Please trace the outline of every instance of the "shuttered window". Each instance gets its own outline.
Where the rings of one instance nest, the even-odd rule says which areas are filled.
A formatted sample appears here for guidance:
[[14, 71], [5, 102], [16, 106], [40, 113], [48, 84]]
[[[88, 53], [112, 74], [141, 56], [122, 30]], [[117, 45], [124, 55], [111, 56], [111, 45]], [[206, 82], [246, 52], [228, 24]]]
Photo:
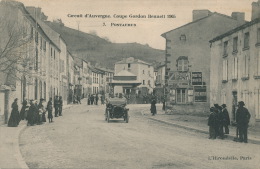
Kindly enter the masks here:
[[228, 60], [223, 60], [223, 64], [222, 71], [223, 75], [222, 76], [223, 78], [222, 79], [223, 81], [227, 81], [228, 79]]

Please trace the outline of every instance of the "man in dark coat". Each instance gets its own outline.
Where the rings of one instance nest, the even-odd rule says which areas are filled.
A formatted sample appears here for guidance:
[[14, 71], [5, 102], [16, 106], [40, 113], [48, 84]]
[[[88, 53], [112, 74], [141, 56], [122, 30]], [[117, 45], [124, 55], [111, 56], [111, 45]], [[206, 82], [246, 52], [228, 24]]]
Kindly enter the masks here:
[[214, 104], [214, 109], [216, 117], [216, 121], [215, 128], [216, 137], [220, 136], [219, 135], [219, 130], [220, 124], [219, 113], [220, 115], [219, 110], [219, 105], [218, 104]]
[[88, 105], [92, 104], [91, 103], [91, 97], [89, 93], [88, 95]]
[[165, 96], [162, 96], [161, 100], [163, 104], [162, 110], [165, 110], [165, 106], [166, 100]]
[[96, 105], [98, 105], [98, 102], [99, 98], [98, 94], [96, 94], [95, 101]]
[[251, 116], [248, 110], [243, 106], [245, 105], [243, 101], [240, 101], [238, 104], [238, 108], [236, 114], [236, 118], [237, 126], [239, 133], [239, 140], [240, 142], [244, 142], [247, 143], [247, 134], [248, 124]]
[[229, 114], [226, 108], [226, 104], [223, 104], [222, 107], [223, 117], [224, 115], [223, 125], [225, 130], [225, 134], [229, 134], [229, 130], [228, 126], [230, 125], [230, 119]]
[[216, 139], [216, 126], [215, 128], [217, 121], [216, 112], [216, 108], [212, 107], [210, 109], [210, 114], [208, 119], [209, 133], [209, 139]]
[[93, 93], [90, 97], [91, 105], [93, 105], [94, 99]]
[[62, 116], [63, 103], [62, 96], [60, 96], [59, 99], [59, 116]]
[[219, 111], [218, 115], [219, 127], [219, 135], [220, 139], [224, 139], [224, 133], [223, 129], [224, 125], [224, 114], [222, 110], [222, 107], [220, 106], [218, 106], [218, 111]]
[[49, 123], [54, 121], [51, 119], [53, 119], [52, 110], [53, 112], [52, 98], [50, 98], [47, 104], [47, 108], [48, 114]]
[[59, 100], [58, 96], [56, 96], [54, 102], [55, 113], [55, 117], [58, 117], [59, 109]]
[[154, 98], [151, 102], [151, 108], [150, 109], [153, 116], [155, 115], [157, 111], [156, 108], [156, 101]]

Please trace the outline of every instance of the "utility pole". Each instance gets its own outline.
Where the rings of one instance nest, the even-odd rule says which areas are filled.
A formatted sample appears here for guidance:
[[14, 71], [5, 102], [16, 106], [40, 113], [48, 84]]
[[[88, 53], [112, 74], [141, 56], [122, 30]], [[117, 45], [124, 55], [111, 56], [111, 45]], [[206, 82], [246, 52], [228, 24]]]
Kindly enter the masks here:
[[78, 37], [79, 35], [79, 29], [80, 21], [77, 21], [78, 29]]

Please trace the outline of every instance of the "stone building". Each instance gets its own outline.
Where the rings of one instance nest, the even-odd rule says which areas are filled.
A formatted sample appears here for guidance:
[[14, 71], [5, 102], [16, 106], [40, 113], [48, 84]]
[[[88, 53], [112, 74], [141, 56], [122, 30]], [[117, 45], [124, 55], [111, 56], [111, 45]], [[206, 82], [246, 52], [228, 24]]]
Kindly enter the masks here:
[[210, 41], [211, 45], [211, 70], [210, 74], [211, 78], [210, 85], [211, 95], [210, 104], [219, 103], [225, 103], [230, 114], [232, 121], [235, 121], [235, 114], [238, 101], [243, 101], [251, 114], [250, 124], [254, 124], [256, 120], [260, 120], [260, 1], [252, 3], [252, 21], [244, 24], [221, 35], [216, 37]]
[[[12, 44], [18, 44], [18, 47], [14, 46], [10, 52], [20, 53], [17, 55], [6, 55], [10, 58], [15, 56], [11, 69], [13, 71], [6, 72], [2, 70], [0, 74], [1, 78], [0, 84], [2, 89], [0, 93], [0, 100], [4, 100], [4, 105], [1, 105], [1, 114], [9, 112], [11, 104], [14, 98], [18, 98], [20, 104], [24, 98], [36, 100], [43, 98], [47, 100], [53, 93], [58, 93], [58, 80], [59, 76], [58, 68], [60, 48], [48, 37], [39, 24], [30, 14], [26, 9], [22, 3], [11, 1], [1, 1], [0, 6], [0, 10], [1, 16], [5, 16], [5, 21], [9, 22], [1, 26], [5, 26], [15, 24], [9, 28], [7, 27], [1, 28], [0, 48], [3, 49], [3, 46], [10, 37], [8, 32], [19, 33], [14, 36], [18, 39], [13, 40]], [[56, 77], [56, 81], [49, 81], [50, 76]], [[50, 92], [50, 86], [54, 86], [52, 92]], [[9, 119], [6, 115], [5, 119]], [[13, 33], [12, 37], [14, 37]]]
[[180, 112], [189, 111], [204, 112], [208, 111], [210, 104], [210, 49], [209, 40], [223, 33], [244, 23], [244, 13], [233, 12], [231, 17], [215, 12], [211, 12], [208, 10], [193, 10], [193, 21], [182, 26], [174, 29], [162, 34], [166, 41], [166, 69], [165, 76], [167, 92], [167, 109], [173, 109], [174, 104], [175, 110]]
[[120, 61], [115, 63], [115, 74], [118, 74], [120, 71], [125, 70], [126, 70], [137, 76], [137, 81], [141, 81], [142, 83], [139, 87], [138, 85], [137, 93], [142, 95], [153, 92], [154, 84], [154, 68], [151, 64], [138, 59], [132, 58], [134, 57], [130, 57], [128, 58], [124, 58], [124, 59]]

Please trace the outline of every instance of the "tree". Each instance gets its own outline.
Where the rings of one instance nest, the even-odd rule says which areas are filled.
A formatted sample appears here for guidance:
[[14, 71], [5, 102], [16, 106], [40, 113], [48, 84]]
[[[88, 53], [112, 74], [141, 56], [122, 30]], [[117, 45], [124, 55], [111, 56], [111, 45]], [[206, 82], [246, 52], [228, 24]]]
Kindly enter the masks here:
[[[10, 89], [14, 87], [17, 80], [21, 80], [21, 77], [26, 76], [24, 75], [30, 74], [31, 70], [30, 69], [35, 60], [32, 52], [34, 51], [32, 47], [32, 36], [28, 35], [29, 30], [23, 19], [19, 19], [14, 15], [16, 14], [13, 7], [7, 6], [0, 4], [1, 15], [0, 22], [0, 76], [1, 78], [0, 85], [5, 86], [5, 102], [4, 106], [5, 122], [6, 124], [8, 120], [9, 110], [9, 97]], [[21, 16], [23, 18], [27, 16]]]

